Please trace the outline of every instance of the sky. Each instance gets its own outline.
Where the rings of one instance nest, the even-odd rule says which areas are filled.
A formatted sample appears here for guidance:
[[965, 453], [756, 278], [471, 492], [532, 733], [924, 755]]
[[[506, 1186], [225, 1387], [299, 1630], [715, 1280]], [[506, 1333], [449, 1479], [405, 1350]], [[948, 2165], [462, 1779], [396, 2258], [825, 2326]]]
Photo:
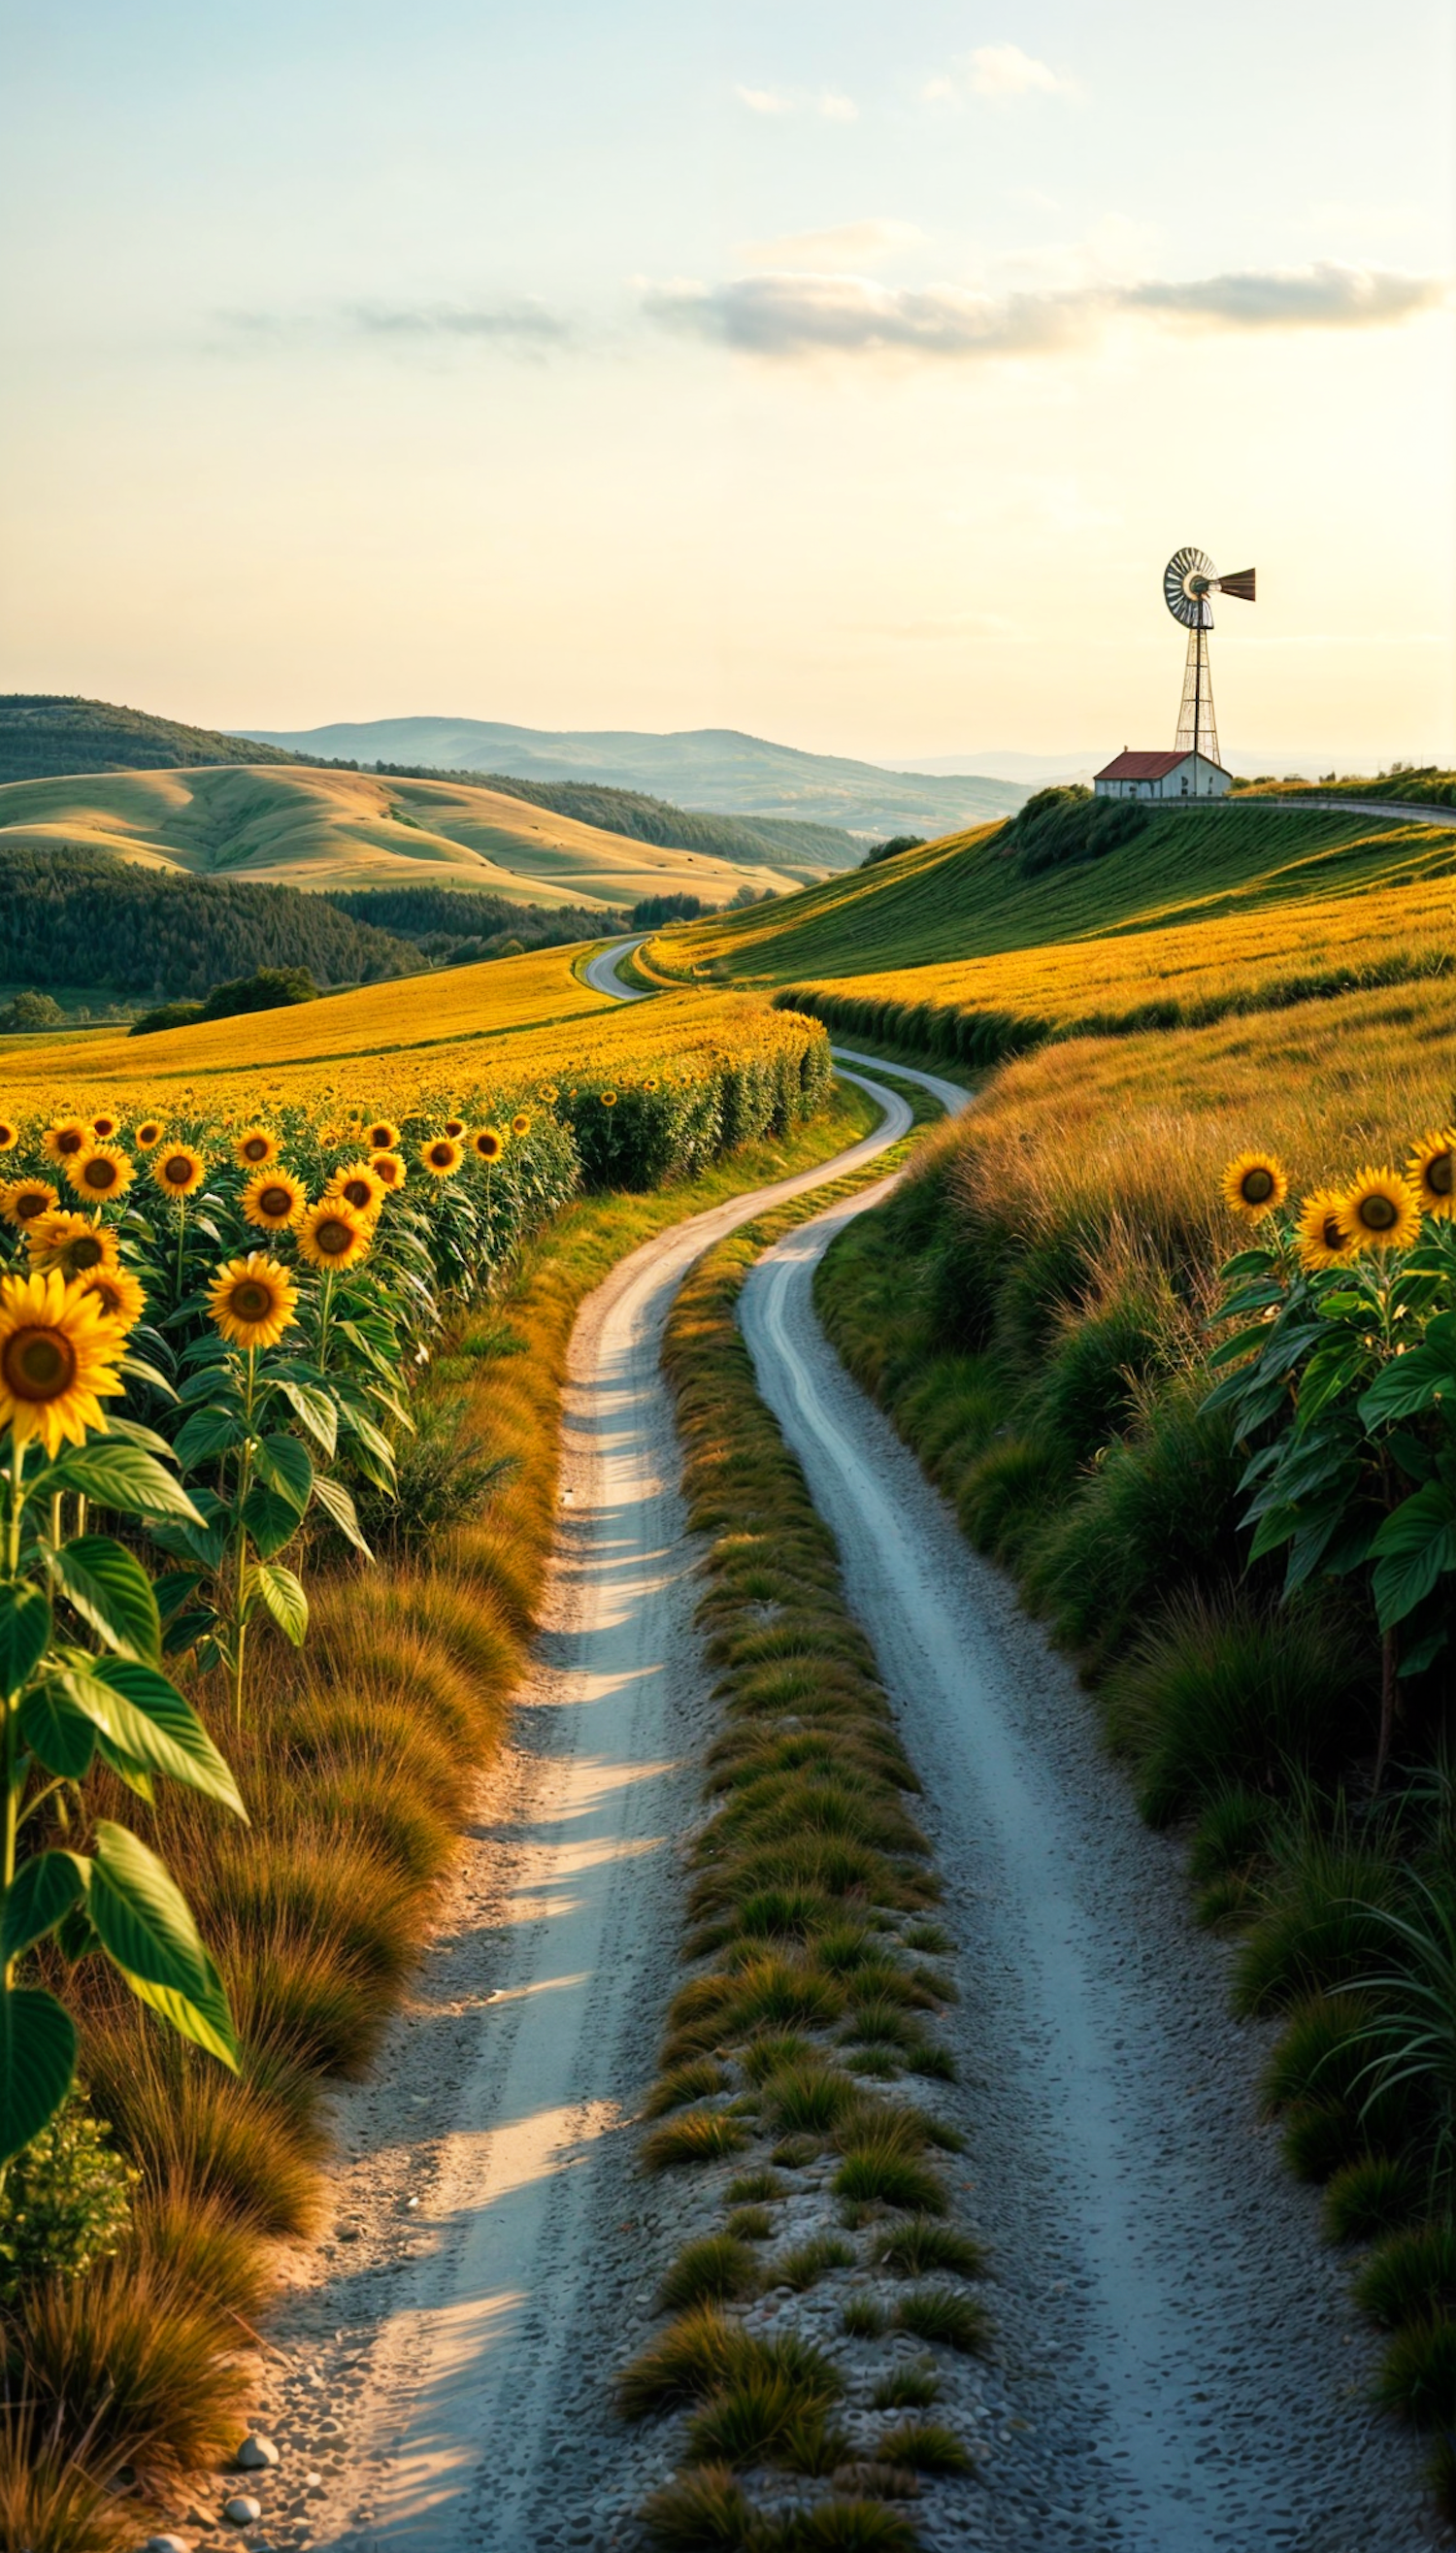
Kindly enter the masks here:
[[228, 728], [437, 713], [563, 728], [730, 726], [871, 760], [1104, 752], [1173, 742], [1184, 641], [1161, 600], [1164, 561], [1184, 542], [1259, 574], [1259, 602], [1216, 606], [1213, 676], [1225, 759], [1351, 771], [1456, 757], [1456, 364], [1453, 360], [1453, 15], [1446, 0], [0, 0], [0, 689], [77, 692]]

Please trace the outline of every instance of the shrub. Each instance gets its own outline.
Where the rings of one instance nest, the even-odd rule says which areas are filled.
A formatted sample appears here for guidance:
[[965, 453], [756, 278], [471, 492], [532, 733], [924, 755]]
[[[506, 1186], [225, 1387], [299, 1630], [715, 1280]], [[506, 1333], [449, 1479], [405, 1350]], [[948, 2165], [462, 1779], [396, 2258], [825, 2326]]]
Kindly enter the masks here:
[[1429, 2201], [1429, 2179], [1408, 2159], [1367, 2155], [1344, 2164], [1330, 2175], [1324, 2194], [1323, 2212], [1325, 2231], [1334, 2243], [1372, 2241], [1417, 2219], [1424, 2213]]
[[766, 2274], [769, 2284], [786, 2284], [796, 2292], [803, 2292], [832, 2271], [853, 2267], [855, 2256], [851, 2247], [834, 2236], [820, 2236], [806, 2242], [768, 2264]]
[[[727, 2233], [734, 2240], [744, 2242], [760, 2242], [772, 2239], [773, 2223], [766, 2207], [759, 2205], [743, 2205], [735, 2208], [727, 2221]], [[772, 2172], [746, 2176], [741, 2180], [730, 2185], [728, 2195], [731, 2200], [734, 2191], [772, 2179], [775, 2185], [772, 2195], [780, 2195], [785, 2185]]]
[[915, 2553], [917, 2538], [911, 2525], [895, 2512], [876, 2503], [857, 2500], [832, 2500], [790, 2521], [782, 2540], [787, 2553]]
[[47, 2276], [73, 2279], [116, 2251], [128, 2225], [137, 2171], [109, 2147], [107, 2123], [97, 2119], [77, 2092], [8, 2166], [0, 2193], [0, 2301], [11, 2305], [25, 2288]]
[[887, 2328], [888, 2316], [878, 2297], [867, 2291], [847, 2298], [841, 2311], [841, 2326], [846, 2336], [864, 2339], [879, 2338]]
[[1450, 2317], [1456, 2308], [1456, 2229], [1448, 2224], [1431, 2224], [1412, 2229], [1385, 2242], [1366, 2264], [1357, 2278], [1355, 2292], [1363, 2311], [1391, 2330], [1411, 2321]]
[[394, 1443], [395, 1475], [388, 1491], [364, 1483], [355, 1500], [362, 1529], [375, 1552], [398, 1559], [416, 1556], [447, 1530], [477, 1521], [517, 1467], [513, 1457], [489, 1453], [470, 1423], [471, 1394], [415, 1394], [412, 1431], [400, 1431]]
[[905, 2421], [882, 2437], [875, 2451], [878, 2460], [922, 2473], [964, 2474], [973, 2470], [972, 2459], [960, 2439], [945, 2424], [925, 2421]]
[[838, 2459], [824, 2432], [823, 2415], [828, 2397], [814, 2383], [779, 2369], [754, 2367], [728, 2385], [689, 2424], [688, 2445], [689, 2459], [741, 2467], [767, 2462], [779, 2462], [819, 2471]]
[[948, 2196], [936, 2172], [906, 2149], [897, 2137], [869, 2131], [850, 2146], [832, 2182], [837, 2195], [846, 2199], [872, 2201], [918, 2214], [945, 2215], [948, 2209]]
[[1065, 1484], [1066, 1463], [1060, 1449], [1043, 1437], [1025, 1433], [995, 1442], [964, 1474], [956, 1502], [958, 1520], [974, 1547], [1009, 1566], [1016, 1566], [1025, 1556], [1039, 1527], [1045, 1522]]
[[641, 2151], [642, 2167], [650, 2171], [716, 2162], [742, 2150], [748, 2139], [741, 2121], [725, 2110], [695, 2110], [667, 2122], [645, 2138]]
[[1286, 2009], [1310, 1993], [1350, 1982], [1371, 1970], [1387, 1944], [1377, 1909], [1400, 1904], [1406, 1888], [1398, 1865], [1382, 1847], [1352, 1841], [1341, 1823], [1331, 1833], [1309, 1827], [1284, 1846], [1278, 1879], [1270, 1890], [1265, 1909], [1237, 1952], [1233, 1981], [1234, 2007], [1243, 2015]]
[[9, 2411], [0, 2423], [0, 2542], [28, 2553], [118, 2553], [137, 2542], [136, 2514], [118, 2505], [101, 2481], [85, 2471], [75, 2459], [60, 2421], [40, 2429], [33, 2410]]
[[728, 2078], [720, 2064], [711, 2058], [703, 2058], [675, 2067], [661, 2077], [652, 2088], [644, 2104], [644, 2115], [655, 2118], [688, 2103], [712, 2097], [728, 2088]]
[[93, 2469], [114, 2471], [123, 2462], [172, 2474], [214, 2465], [234, 2444], [243, 2426], [251, 2380], [236, 2355], [237, 2329], [156, 2264], [125, 2257], [103, 2263], [82, 2279], [43, 2282], [25, 2293], [13, 2317], [13, 2338], [29, 2400], [43, 2426], [52, 2424]]
[[875, 2241], [874, 2256], [879, 2263], [902, 2276], [918, 2276], [937, 2270], [969, 2278], [985, 2276], [985, 2261], [980, 2246], [971, 2238], [931, 2219], [917, 2219], [890, 2228]]
[[712, 2234], [687, 2244], [661, 2281], [658, 2300], [663, 2310], [676, 2312], [700, 2303], [729, 2300], [750, 2294], [759, 2282], [758, 2264], [745, 2242], [729, 2233]]
[[1358, 1654], [1327, 1606], [1259, 1609], [1242, 1597], [1215, 1599], [1193, 1594], [1174, 1601], [1163, 1619], [1109, 1678], [1106, 1690], [1107, 1724], [1114, 1743], [1133, 1757], [1141, 1812], [1156, 1826], [1239, 1787], [1245, 1792], [1289, 1794], [1303, 1775], [1317, 1778], [1347, 1758], [1366, 1712], [1365, 1680]]
[[938, 2400], [942, 2389], [942, 2381], [930, 2362], [893, 2369], [875, 2383], [871, 2395], [872, 2406], [880, 2410], [917, 2409], [929, 2408]]
[[925, 2287], [906, 2292], [895, 2309], [895, 2319], [900, 2328], [925, 2341], [967, 2354], [978, 2354], [985, 2349], [989, 2329], [987, 2317], [979, 2301], [945, 2287]]
[[850, 2076], [821, 2064], [797, 2063], [778, 2069], [770, 2077], [765, 2090], [765, 2105], [770, 2118], [779, 2129], [815, 2133], [831, 2130], [863, 2097]]
[[1396, 2333], [1387, 2350], [1376, 2385], [1377, 2399], [1386, 2408], [1400, 2413], [1421, 2426], [1449, 2429], [1456, 2425], [1456, 2321], [1442, 2317], [1410, 2322]]
[[640, 2515], [649, 2543], [667, 2553], [715, 2553], [715, 2548], [725, 2548], [725, 2553], [739, 2553], [754, 2540], [753, 2508], [727, 2466], [704, 2466], [654, 2493], [644, 2505]]

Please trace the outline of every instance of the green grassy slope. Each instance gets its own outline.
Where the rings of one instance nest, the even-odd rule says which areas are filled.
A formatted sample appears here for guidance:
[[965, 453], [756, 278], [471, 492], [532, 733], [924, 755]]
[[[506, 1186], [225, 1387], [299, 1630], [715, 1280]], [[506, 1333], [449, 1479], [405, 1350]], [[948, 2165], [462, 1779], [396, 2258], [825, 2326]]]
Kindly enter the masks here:
[[72, 696], [0, 694], [0, 782], [112, 769], [156, 769], [225, 763], [285, 764], [299, 758], [286, 749], [257, 740], [243, 740], [121, 706]]
[[781, 983], [892, 969], [1231, 918], [1296, 900], [1392, 887], [1445, 874], [1456, 860], [1456, 834], [1449, 821], [1428, 826], [1243, 800], [1220, 808], [1154, 811], [1143, 832], [1100, 859], [1025, 877], [1004, 826], [988, 827], [908, 852], [763, 908], [703, 923], [659, 945], [664, 962], [675, 970], [697, 965], [731, 981]]

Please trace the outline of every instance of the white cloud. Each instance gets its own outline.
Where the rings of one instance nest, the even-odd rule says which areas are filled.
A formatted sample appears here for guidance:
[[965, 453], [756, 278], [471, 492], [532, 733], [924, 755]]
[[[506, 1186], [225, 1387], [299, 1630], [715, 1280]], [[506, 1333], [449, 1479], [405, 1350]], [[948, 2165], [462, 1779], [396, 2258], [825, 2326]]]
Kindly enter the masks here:
[[790, 116], [803, 112], [812, 112], [831, 122], [848, 123], [857, 122], [860, 110], [856, 102], [843, 92], [829, 89], [813, 99], [776, 90], [753, 88], [739, 84], [734, 93], [741, 104], [755, 114], [774, 117]]
[[1053, 71], [1049, 65], [1029, 56], [1014, 44], [1004, 43], [975, 49], [968, 56], [968, 80], [973, 93], [987, 97], [1003, 98], [1039, 92], [1050, 93], [1065, 92], [1071, 84]]
[[741, 253], [754, 268], [786, 268], [800, 272], [848, 271], [856, 273], [923, 245], [928, 235], [915, 224], [899, 220], [868, 218], [821, 230], [788, 234], [768, 241], [746, 243]]
[[858, 120], [859, 110], [857, 104], [848, 96], [839, 92], [830, 91], [825, 93], [819, 101], [819, 112], [826, 120], [846, 123]]
[[643, 307], [660, 325], [759, 356], [789, 360], [827, 352], [959, 359], [1051, 354], [1087, 342], [1118, 317], [1143, 317], [1186, 327], [1216, 330], [1346, 328], [1394, 324], [1447, 299], [1447, 284], [1435, 278], [1322, 265], [1300, 272], [1245, 272], [1176, 282], [1158, 280], [993, 295], [951, 284], [896, 288], [856, 276], [817, 273], [754, 274], [714, 285], [686, 281], [646, 287]]
[[792, 111], [789, 100], [776, 91], [752, 88], [739, 84], [734, 91], [738, 101], [752, 113], [768, 116], [782, 116]]

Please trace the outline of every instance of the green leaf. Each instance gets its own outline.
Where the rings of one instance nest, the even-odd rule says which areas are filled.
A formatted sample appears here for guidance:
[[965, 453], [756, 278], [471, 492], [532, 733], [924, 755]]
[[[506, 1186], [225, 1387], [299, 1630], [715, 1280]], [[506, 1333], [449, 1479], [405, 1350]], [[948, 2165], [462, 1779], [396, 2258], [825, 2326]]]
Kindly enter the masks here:
[[277, 1623], [293, 1645], [301, 1646], [306, 1636], [308, 1617], [307, 1600], [302, 1585], [294, 1573], [279, 1563], [259, 1563], [250, 1573], [251, 1589], [256, 1592]]
[[1301, 1430], [1306, 1429], [1367, 1366], [1369, 1353], [1360, 1342], [1337, 1336], [1316, 1350], [1310, 1359], [1299, 1385], [1297, 1424]]
[[213, 1460], [242, 1443], [245, 1431], [239, 1416], [233, 1411], [210, 1403], [191, 1411], [178, 1431], [173, 1449], [177, 1463], [184, 1472], [197, 1464]]
[[272, 1434], [261, 1439], [256, 1449], [255, 1462], [258, 1475], [277, 1495], [290, 1503], [300, 1518], [306, 1511], [314, 1486], [314, 1467], [305, 1447], [293, 1435]]
[[49, 1553], [51, 1570], [73, 1608], [109, 1645], [125, 1654], [154, 1662], [161, 1654], [161, 1622], [151, 1580], [134, 1555], [109, 1537], [87, 1535], [75, 1538]]
[[1384, 1421], [1408, 1416], [1424, 1410], [1444, 1394], [1456, 1396], [1456, 1366], [1428, 1346], [1412, 1349], [1393, 1359], [1361, 1397], [1358, 1411], [1367, 1428]]
[[74, 2075], [77, 2036], [73, 2023], [55, 1996], [33, 1989], [0, 1989], [0, 2165], [9, 2162], [38, 2135], [63, 2103]]
[[87, 1659], [71, 1652], [56, 1678], [65, 1695], [125, 1758], [148, 1771], [171, 1778], [245, 1816], [235, 1779], [190, 1705], [163, 1675], [144, 1663], [120, 1658]]
[[165, 1865], [134, 1834], [108, 1821], [98, 1821], [88, 1888], [88, 1910], [101, 1944], [136, 1992], [184, 2035], [238, 2069], [237, 2037], [219, 1976], [200, 1940], [188, 1907]]
[[119, 1361], [118, 1370], [124, 1377], [141, 1381], [164, 1395], [168, 1401], [175, 1403], [178, 1397], [175, 1388], [170, 1381], [156, 1365], [133, 1354], [128, 1354]]
[[1262, 1323], [1253, 1327], [1247, 1328], [1221, 1343], [1207, 1358], [1209, 1370], [1215, 1370], [1260, 1350], [1267, 1344], [1273, 1334], [1270, 1324]]
[[1371, 1544], [1376, 1563], [1373, 1585], [1380, 1627], [1385, 1632], [1405, 1617], [1434, 1588], [1441, 1576], [1456, 1567], [1456, 1503], [1445, 1485], [1436, 1481], [1420, 1489], [1386, 1517]]
[[7, 1962], [50, 1933], [85, 1892], [85, 1865], [69, 1852], [55, 1850], [39, 1854], [19, 1865], [14, 1883], [5, 1894], [3, 1923], [0, 1927], [0, 1958]]
[[327, 1392], [308, 1385], [282, 1378], [276, 1378], [273, 1387], [281, 1392], [328, 1459], [333, 1459], [337, 1442], [337, 1412], [333, 1399]]
[[318, 1474], [314, 1481], [314, 1495], [318, 1503], [348, 1540], [366, 1557], [372, 1560], [374, 1555], [361, 1530], [353, 1498], [345, 1485], [327, 1474]]
[[94, 1438], [63, 1456], [48, 1475], [48, 1488], [78, 1493], [117, 1512], [201, 1521], [197, 1507], [174, 1475], [136, 1444]]
[[300, 1516], [294, 1505], [261, 1482], [255, 1482], [240, 1509], [242, 1520], [255, 1545], [265, 1559], [271, 1558], [290, 1541], [299, 1530]]
[[53, 1628], [52, 1609], [43, 1588], [22, 1582], [0, 1588], [0, 1693], [9, 1696], [20, 1691], [45, 1653]]
[[68, 1700], [56, 1677], [33, 1687], [26, 1695], [20, 1710], [20, 1730], [25, 1743], [51, 1773], [72, 1780], [81, 1780], [90, 1768], [96, 1744], [95, 1721]]

